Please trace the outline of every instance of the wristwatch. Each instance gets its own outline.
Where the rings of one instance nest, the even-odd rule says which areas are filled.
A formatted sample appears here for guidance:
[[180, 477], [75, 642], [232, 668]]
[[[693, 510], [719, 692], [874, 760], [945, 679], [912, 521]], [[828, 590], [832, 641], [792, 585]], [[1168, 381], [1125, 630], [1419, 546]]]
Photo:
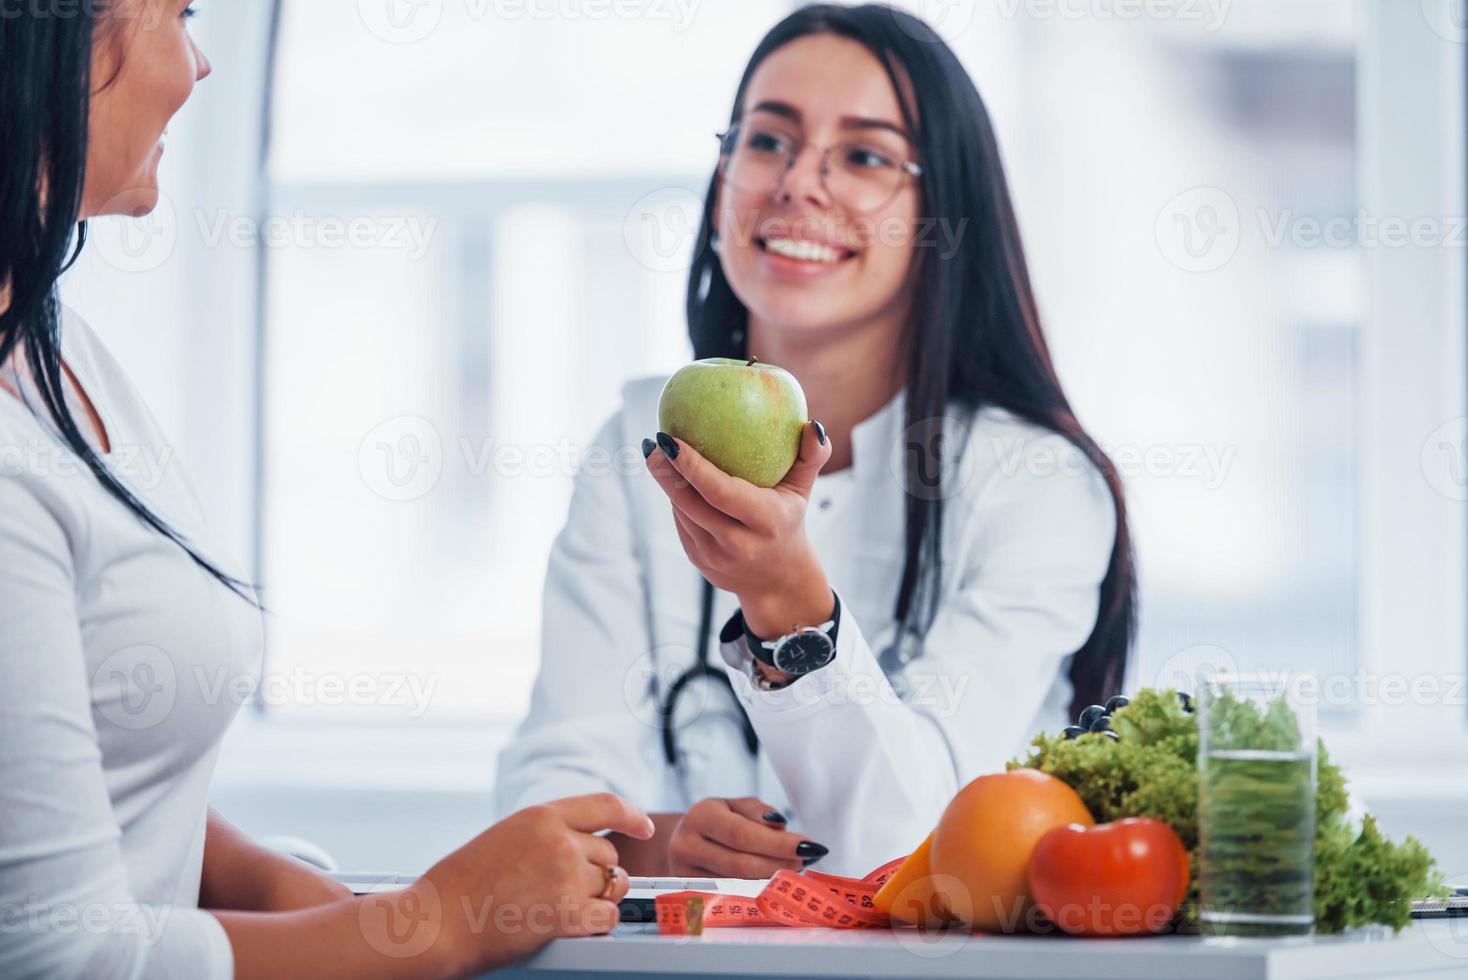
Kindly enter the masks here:
[[831, 619], [819, 626], [807, 627], [796, 626], [791, 632], [774, 640], [766, 641], [756, 636], [744, 624], [744, 635], [748, 649], [757, 661], [782, 673], [799, 677], [826, 666], [834, 659], [836, 650], [836, 634], [841, 612], [839, 600], [833, 593], [835, 606]]

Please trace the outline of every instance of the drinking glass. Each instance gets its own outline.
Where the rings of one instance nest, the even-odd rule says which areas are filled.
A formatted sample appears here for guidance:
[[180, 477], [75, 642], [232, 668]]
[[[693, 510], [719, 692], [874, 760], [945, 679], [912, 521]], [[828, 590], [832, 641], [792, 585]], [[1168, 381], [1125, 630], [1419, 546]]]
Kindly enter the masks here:
[[1254, 674], [1219, 674], [1203, 682], [1199, 699], [1200, 835], [1199, 868], [1202, 929], [1205, 935], [1277, 936], [1310, 934], [1313, 930], [1313, 861], [1317, 751], [1314, 699], [1303, 697], [1302, 679]]

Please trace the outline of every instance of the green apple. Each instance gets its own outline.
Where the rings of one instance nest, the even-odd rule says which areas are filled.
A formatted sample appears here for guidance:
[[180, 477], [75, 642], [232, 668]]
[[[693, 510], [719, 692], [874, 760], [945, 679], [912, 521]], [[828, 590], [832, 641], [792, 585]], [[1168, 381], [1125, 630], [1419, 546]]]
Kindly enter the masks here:
[[808, 413], [804, 392], [795, 377], [780, 367], [751, 360], [708, 357], [685, 366], [671, 377], [661, 393], [658, 412], [659, 429], [686, 442], [724, 472], [764, 488], [776, 486], [795, 463]]

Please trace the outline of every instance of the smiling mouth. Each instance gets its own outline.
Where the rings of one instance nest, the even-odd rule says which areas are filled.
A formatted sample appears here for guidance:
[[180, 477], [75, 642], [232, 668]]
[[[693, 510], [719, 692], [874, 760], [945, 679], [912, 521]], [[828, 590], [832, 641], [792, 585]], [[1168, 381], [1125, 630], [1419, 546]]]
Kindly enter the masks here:
[[820, 264], [833, 265], [852, 259], [858, 254], [855, 250], [837, 248], [820, 243], [790, 238], [759, 238], [756, 243], [763, 251], [798, 261]]

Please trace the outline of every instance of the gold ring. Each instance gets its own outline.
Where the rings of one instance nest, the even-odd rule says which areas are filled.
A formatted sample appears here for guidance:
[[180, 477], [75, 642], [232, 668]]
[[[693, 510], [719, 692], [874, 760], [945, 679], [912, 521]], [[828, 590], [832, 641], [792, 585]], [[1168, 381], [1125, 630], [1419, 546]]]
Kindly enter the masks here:
[[625, 873], [621, 867], [614, 865], [604, 869], [605, 871], [605, 884], [603, 890], [598, 897], [603, 900], [610, 900], [615, 893], [617, 882]]

